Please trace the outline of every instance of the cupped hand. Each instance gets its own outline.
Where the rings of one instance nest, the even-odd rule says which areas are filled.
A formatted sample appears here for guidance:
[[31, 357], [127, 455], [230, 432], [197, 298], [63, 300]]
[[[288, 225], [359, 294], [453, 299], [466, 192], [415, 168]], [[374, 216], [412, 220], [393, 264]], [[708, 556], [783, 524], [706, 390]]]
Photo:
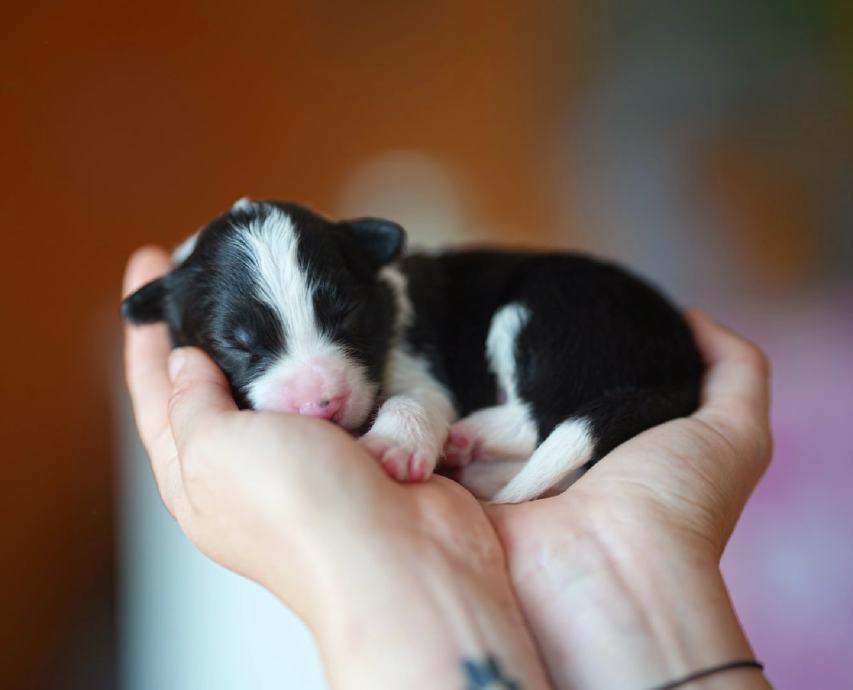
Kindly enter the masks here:
[[[620, 687], [612, 673], [621, 663], [608, 663], [623, 633], [638, 644], [637, 666], [630, 662], [630, 648], [619, 656], [634, 681], [656, 674], [650, 659], [672, 670], [669, 676], [663, 671], [657, 681], [750, 651], [741, 631], [727, 622], [728, 640], [706, 638], [731, 609], [718, 569], [719, 558], [751, 492], [768, 465], [772, 445], [768, 421], [769, 375], [767, 360], [756, 347], [695, 310], [687, 316], [707, 365], [701, 406], [692, 416], [671, 421], [636, 436], [607, 455], [562, 495], [523, 504], [492, 506], [488, 510], [506, 551], [514, 586], [558, 687]], [[704, 650], [691, 649], [691, 619], [702, 628]]]

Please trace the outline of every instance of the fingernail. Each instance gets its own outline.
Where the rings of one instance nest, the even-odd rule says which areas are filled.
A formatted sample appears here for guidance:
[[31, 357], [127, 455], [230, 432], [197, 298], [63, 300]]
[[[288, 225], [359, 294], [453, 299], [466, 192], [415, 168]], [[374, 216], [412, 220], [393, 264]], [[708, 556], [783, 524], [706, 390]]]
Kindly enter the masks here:
[[168, 370], [170, 379], [174, 381], [180, 372], [184, 365], [186, 360], [186, 355], [182, 349], [175, 349], [170, 354], [168, 362]]

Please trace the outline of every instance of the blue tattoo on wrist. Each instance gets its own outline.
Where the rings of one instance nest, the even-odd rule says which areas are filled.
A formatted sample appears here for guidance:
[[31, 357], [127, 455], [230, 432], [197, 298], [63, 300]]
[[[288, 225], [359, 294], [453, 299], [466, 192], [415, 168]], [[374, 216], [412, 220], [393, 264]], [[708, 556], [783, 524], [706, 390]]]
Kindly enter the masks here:
[[505, 676], [499, 662], [494, 655], [490, 655], [481, 660], [469, 659], [463, 659], [462, 664], [467, 684], [464, 690], [522, 690], [521, 685], [516, 681]]

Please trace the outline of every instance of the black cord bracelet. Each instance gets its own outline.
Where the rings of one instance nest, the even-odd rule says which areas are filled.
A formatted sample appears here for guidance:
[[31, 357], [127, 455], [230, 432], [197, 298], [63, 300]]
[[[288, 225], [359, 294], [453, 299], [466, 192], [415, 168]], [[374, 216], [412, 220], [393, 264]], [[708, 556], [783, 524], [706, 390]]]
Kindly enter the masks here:
[[738, 660], [712, 667], [696, 672], [677, 680], [669, 682], [655, 687], [651, 690], [672, 690], [693, 681], [721, 672], [741, 668], [752, 668], [760, 670], [764, 668], [763, 664], [755, 660]]

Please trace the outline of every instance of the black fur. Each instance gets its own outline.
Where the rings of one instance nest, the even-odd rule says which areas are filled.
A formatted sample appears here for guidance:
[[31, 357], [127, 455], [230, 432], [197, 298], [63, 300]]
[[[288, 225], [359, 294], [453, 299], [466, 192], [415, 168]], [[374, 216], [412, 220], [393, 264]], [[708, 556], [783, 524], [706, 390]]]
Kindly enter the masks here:
[[689, 329], [678, 311], [653, 288], [615, 265], [581, 255], [562, 253], [512, 253], [484, 250], [407, 257], [403, 263], [415, 309], [415, 320], [406, 336], [414, 348], [428, 358], [435, 376], [454, 393], [460, 416], [499, 403], [501, 394], [484, 358], [486, 339], [493, 314], [504, 305], [517, 302], [530, 309], [531, 317], [517, 339], [518, 390], [521, 398], [531, 404], [540, 442], [560, 423], [571, 417], [586, 417], [591, 422], [596, 440], [595, 460], [640, 431], [672, 418], [690, 414], [697, 406], [703, 365]]
[[[666, 420], [691, 413], [698, 404], [702, 362], [691, 334], [680, 313], [655, 289], [615, 265], [577, 254], [505, 252], [478, 249], [453, 251], [437, 255], [412, 254], [399, 262], [415, 313], [403, 336], [405, 348], [427, 360], [434, 376], [452, 393], [459, 417], [500, 402], [501, 394], [485, 357], [487, 335], [493, 316], [504, 304], [521, 303], [532, 315], [516, 341], [518, 393], [530, 405], [541, 442], [559, 423], [576, 416], [590, 420], [596, 441], [593, 461], [633, 435]], [[199, 346], [209, 353], [227, 374], [239, 404], [247, 406], [246, 385], [288, 348], [273, 309], [256, 299], [243, 257], [229, 237], [274, 206], [288, 215], [298, 234], [299, 263], [315, 282], [315, 313], [324, 330], [368, 369], [371, 382], [381, 382], [398, 315], [393, 292], [377, 275], [381, 267], [399, 258], [404, 245], [404, 230], [394, 223], [374, 218], [334, 223], [297, 204], [270, 202], [238, 206], [209, 223], [188, 259], [169, 274], [125, 299], [122, 315], [134, 324], [167, 320], [174, 344]]]

